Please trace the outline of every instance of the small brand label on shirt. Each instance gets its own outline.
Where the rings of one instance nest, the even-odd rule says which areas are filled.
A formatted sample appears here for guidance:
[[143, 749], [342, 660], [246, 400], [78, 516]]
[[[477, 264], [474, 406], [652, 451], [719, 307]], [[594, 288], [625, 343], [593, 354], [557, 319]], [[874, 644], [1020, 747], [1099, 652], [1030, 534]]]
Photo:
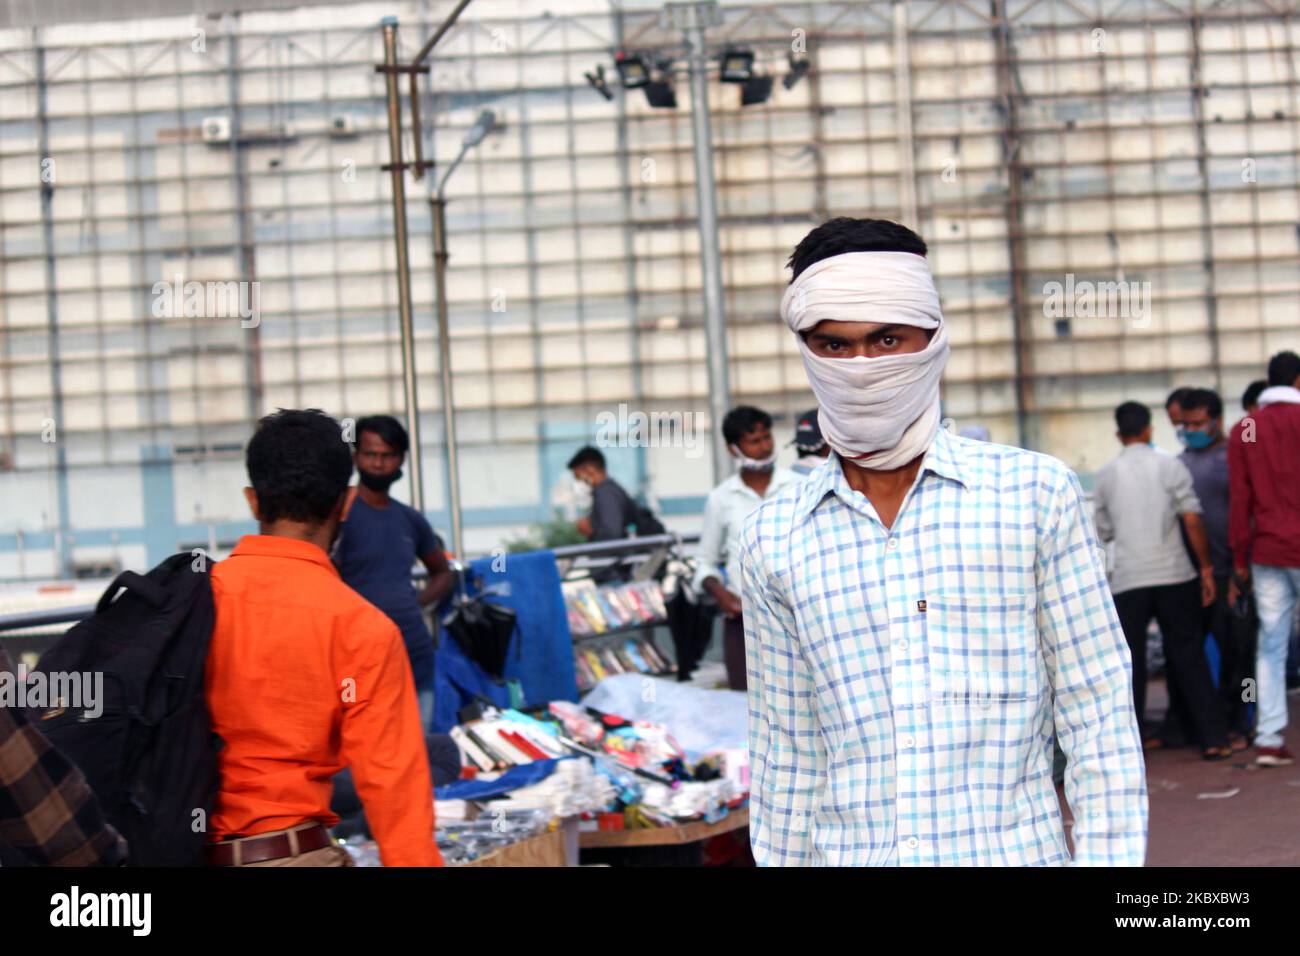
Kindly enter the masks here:
[[917, 611], [920, 613], [926, 613], [927, 609], [927, 600], [917, 600]]

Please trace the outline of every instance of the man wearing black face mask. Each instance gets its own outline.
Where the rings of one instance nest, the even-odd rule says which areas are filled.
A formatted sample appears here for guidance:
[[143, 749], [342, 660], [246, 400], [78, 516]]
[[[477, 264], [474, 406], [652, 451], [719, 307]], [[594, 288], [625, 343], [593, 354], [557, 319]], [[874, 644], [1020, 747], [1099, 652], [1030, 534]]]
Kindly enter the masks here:
[[[389, 496], [388, 488], [401, 477], [409, 440], [406, 430], [394, 417], [382, 415], [363, 418], [357, 422], [354, 458], [360, 481], [357, 496], [347, 514], [333, 558], [345, 582], [393, 620], [400, 629], [409, 654], [423, 725], [427, 728], [433, 713], [434, 641], [423, 616], [422, 607], [439, 603], [452, 590], [453, 578], [441, 541], [421, 513]], [[429, 570], [428, 584], [418, 593], [411, 583], [412, 566], [417, 559]]]

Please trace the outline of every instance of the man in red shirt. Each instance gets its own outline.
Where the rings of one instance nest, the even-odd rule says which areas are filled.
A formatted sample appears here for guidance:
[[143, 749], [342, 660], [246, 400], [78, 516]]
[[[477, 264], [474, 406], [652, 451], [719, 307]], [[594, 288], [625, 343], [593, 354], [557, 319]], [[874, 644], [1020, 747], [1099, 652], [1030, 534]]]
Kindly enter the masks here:
[[1258, 682], [1257, 765], [1286, 766], [1294, 761], [1281, 736], [1287, 724], [1285, 669], [1288, 640], [1300, 590], [1300, 387], [1300, 356], [1288, 351], [1273, 356], [1268, 367], [1269, 387], [1259, 395], [1259, 410], [1233, 427], [1228, 453], [1230, 491], [1229, 512], [1229, 536], [1235, 575], [1229, 600], [1235, 600], [1237, 588], [1252, 583], [1260, 622], [1256, 672]]
[[332, 842], [327, 829], [339, 821], [330, 808], [333, 775], [349, 764], [385, 866], [436, 866], [442, 863], [435, 841], [432, 785], [412, 675], [400, 632], [390, 619], [343, 583], [328, 556], [347, 504], [352, 458], [338, 422], [316, 410], [282, 410], [261, 420], [245, 455], [251, 486], [244, 491], [261, 533], [243, 537], [230, 557], [214, 566], [212, 580], [216, 617], [206, 675], [206, 692], [214, 730], [225, 742], [219, 753], [220, 787], [209, 829], [208, 862], [213, 865], [349, 866], [351, 857]]

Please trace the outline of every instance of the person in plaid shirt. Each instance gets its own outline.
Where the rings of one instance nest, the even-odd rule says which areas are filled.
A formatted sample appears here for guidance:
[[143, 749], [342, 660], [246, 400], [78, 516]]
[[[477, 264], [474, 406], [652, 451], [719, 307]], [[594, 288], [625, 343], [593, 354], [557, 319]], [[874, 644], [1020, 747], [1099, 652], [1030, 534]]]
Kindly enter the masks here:
[[[0, 844], [5, 844], [31, 865], [64, 866], [121, 865], [127, 858], [126, 842], [109, 826], [82, 773], [52, 746], [19, 708], [0, 705]], [[0, 672], [15, 673], [10, 659], [0, 645]]]
[[[1073, 471], [1048, 455], [950, 434], [941, 424], [939, 383], [949, 347], [946, 326], [920, 236], [893, 222], [837, 218], [812, 231], [791, 256], [794, 277], [780, 311], [796, 337], [819, 408], [819, 428], [835, 453], [803, 481], [762, 502], [746, 519], [740, 549], [750, 711], [751, 841], [757, 863], [778, 866], [1141, 865], [1145, 853], [1148, 809], [1142, 752], [1131, 697], [1129, 653], [1108, 588], [1100, 548]], [[1056, 739], [1067, 759], [1064, 789], [1075, 819], [1071, 852], [1052, 774]]]

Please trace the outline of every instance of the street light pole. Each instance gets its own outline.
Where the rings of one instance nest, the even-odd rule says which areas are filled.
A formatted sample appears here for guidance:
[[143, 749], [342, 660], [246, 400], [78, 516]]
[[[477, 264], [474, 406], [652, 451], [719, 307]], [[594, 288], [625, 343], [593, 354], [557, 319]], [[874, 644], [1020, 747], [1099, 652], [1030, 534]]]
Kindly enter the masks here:
[[708, 98], [708, 63], [705, 30], [722, 22], [722, 12], [714, 0], [705, 2], [669, 3], [666, 9], [673, 25], [684, 31], [689, 50], [689, 73], [691, 93], [695, 178], [705, 314], [706, 351], [713, 458], [713, 477], [716, 485], [731, 473], [729, 452], [721, 432], [721, 425], [730, 405], [729, 373], [716, 189], [713, 164], [713, 149]]
[[[399, 65], [397, 43], [397, 17], [390, 16], [381, 19], [384, 47], [384, 63], [374, 68], [385, 76], [390, 162], [382, 168], [391, 173], [402, 355], [404, 405], [411, 445], [408, 457], [412, 487], [411, 504], [418, 511], [423, 512], [422, 444], [420, 430], [414, 347], [413, 316], [404, 178], [407, 168], [412, 169], [417, 179], [434, 164], [423, 159], [420, 126], [418, 76], [430, 72], [425, 60], [472, 0], [460, 0], [433, 36], [426, 41], [410, 65]], [[408, 164], [402, 157], [402, 127], [399, 76], [405, 74], [410, 78], [414, 160]]]
[[443, 182], [431, 194], [436, 305], [436, 314], [445, 438], [446, 481], [448, 489], [453, 551], [459, 558], [464, 556], [462, 532], [462, 514], [460, 498], [458, 451], [452, 393], [451, 355], [446, 287], [447, 248], [444, 187], [446, 180], [444, 176]]
[[460, 150], [432, 191], [430, 197], [433, 228], [433, 245], [437, 327], [440, 361], [441, 396], [445, 428], [446, 476], [452, 532], [453, 551], [459, 558], [464, 556], [457, 439], [454, 410], [450, 336], [446, 287], [446, 272], [449, 255], [447, 241], [445, 192], [448, 181], [470, 149], [479, 144], [496, 126], [496, 114], [490, 110], [484, 110], [464, 137]]

